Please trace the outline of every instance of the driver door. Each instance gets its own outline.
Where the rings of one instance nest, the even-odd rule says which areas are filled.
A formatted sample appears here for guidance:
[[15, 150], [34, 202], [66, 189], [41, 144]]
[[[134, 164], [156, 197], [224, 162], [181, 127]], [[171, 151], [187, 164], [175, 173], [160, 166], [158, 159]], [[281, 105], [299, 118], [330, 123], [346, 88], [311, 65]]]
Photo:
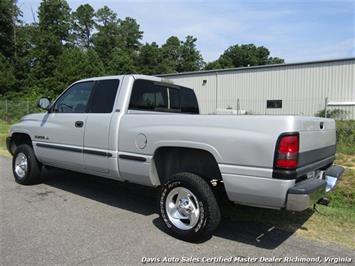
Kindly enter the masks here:
[[87, 118], [87, 105], [94, 85], [94, 81], [76, 83], [70, 87], [59, 97], [41, 123], [40, 129], [39, 130], [41, 139], [36, 141], [36, 147], [38, 155], [45, 164], [54, 165], [63, 168], [75, 170], [80, 170], [83, 166], [83, 145], [84, 135]]

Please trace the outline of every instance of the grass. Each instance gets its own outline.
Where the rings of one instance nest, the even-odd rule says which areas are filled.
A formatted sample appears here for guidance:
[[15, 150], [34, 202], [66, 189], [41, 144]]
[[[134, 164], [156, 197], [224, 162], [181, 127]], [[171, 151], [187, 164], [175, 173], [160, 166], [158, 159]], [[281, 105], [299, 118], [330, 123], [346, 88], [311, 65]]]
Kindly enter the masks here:
[[6, 145], [6, 138], [8, 134], [8, 132], [10, 125], [2, 120], [0, 120], [0, 155], [3, 156], [10, 156], [10, 155], [7, 150]]
[[347, 144], [339, 143], [341, 144], [337, 144], [337, 152], [345, 155], [355, 155], [355, 144], [354, 146], [350, 145], [345, 145]]
[[[355, 247], [355, 154], [354, 147], [343, 147], [340, 144], [336, 158], [335, 163], [346, 167], [346, 170], [341, 181], [337, 185], [337, 187], [328, 195], [331, 201], [330, 206], [326, 207], [322, 206], [317, 206], [317, 212], [310, 209], [300, 213], [299, 212], [291, 213], [293, 212], [271, 210], [241, 206], [229, 205], [225, 215], [230, 216], [231, 220], [235, 219], [245, 221], [252, 221], [274, 226], [285, 231], [293, 232], [304, 237], [328, 242], [332, 242], [354, 249]], [[10, 156], [6, 149], [6, 145], [5, 141], [8, 133], [9, 125], [0, 119], [0, 155], [5, 156]], [[346, 153], [338, 152], [341, 151]]]
[[[319, 212], [315, 212], [306, 222], [303, 226], [306, 230], [298, 230], [297, 233], [303, 236], [340, 244], [353, 249], [355, 248], [355, 171], [355, 162], [349, 163], [347, 162], [353, 160], [352, 156], [340, 154], [342, 155], [336, 157], [342, 157], [343, 159], [349, 167], [346, 166], [345, 172], [335, 188], [328, 196], [330, 200], [330, 204], [328, 207], [317, 205]], [[341, 160], [337, 159], [336, 163], [342, 166]]]

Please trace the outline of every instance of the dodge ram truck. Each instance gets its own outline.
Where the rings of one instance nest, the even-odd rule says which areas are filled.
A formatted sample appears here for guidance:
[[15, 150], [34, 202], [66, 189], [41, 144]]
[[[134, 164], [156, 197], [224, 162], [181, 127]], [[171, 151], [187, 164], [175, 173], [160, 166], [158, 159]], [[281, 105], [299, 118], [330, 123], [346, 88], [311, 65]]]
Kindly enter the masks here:
[[222, 190], [232, 203], [266, 208], [302, 211], [319, 202], [327, 203], [326, 193], [334, 187], [344, 170], [341, 166], [333, 165], [336, 149], [336, 134], [335, 121], [330, 119], [300, 116], [231, 115], [201, 115], [194, 90], [162, 78], [133, 74], [131, 75], [98, 77], [81, 80], [71, 84], [53, 103], [47, 96], [39, 99], [38, 104], [45, 112], [26, 115], [17, 123], [11, 126], [7, 140], [7, 148], [13, 156], [12, 168], [16, 182], [25, 185], [35, 184], [42, 180], [41, 170], [43, 166], [60, 168], [107, 178], [160, 188], [159, 213], [163, 223], [171, 234], [179, 238], [193, 241], [210, 234], [218, 227], [221, 217], [218, 199]]

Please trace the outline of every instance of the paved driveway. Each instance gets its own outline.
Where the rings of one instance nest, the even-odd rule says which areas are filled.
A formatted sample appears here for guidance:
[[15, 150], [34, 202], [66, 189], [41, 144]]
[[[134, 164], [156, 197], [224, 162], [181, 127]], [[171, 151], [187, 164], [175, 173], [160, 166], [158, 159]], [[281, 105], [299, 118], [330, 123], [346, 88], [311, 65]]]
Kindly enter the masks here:
[[14, 182], [10, 168], [11, 162], [9, 158], [0, 157], [0, 191], [1, 203], [0, 216], [1, 236], [0, 265], [17, 265], [22, 264], [41, 265], [64, 264], [76, 265], [81, 264], [130, 264], [141, 264], [143, 257], [163, 260], [166, 257], [179, 260], [192, 257], [198, 260], [205, 258], [217, 259], [233, 257], [278, 257], [291, 256], [306, 257], [329, 256], [340, 257], [351, 256], [351, 251], [338, 247], [304, 239], [266, 225], [240, 221], [235, 217], [224, 218], [219, 229], [211, 239], [199, 244], [192, 244], [178, 240], [166, 234], [156, 212], [157, 201], [155, 191], [151, 189], [64, 171], [52, 170], [45, 172], [46, 180], [44, 184], [32, 186], [21, 186]]

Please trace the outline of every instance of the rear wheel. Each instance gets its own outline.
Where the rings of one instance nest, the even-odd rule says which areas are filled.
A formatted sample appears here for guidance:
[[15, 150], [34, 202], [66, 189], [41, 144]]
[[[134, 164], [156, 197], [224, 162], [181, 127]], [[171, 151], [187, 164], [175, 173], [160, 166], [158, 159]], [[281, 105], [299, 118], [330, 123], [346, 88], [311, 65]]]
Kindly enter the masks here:
[[16, 182], [20, 184], [27, 185], [38, 184], [41, 180], [41, 165], [35, 156], [33, 149], [30, 145], [26, 144], [22, 144], [16, 148], [13, 158], [12, 164], [14, 177]]
[[217, 201], [210, 185], [203, 179], [195, 174], [187, 173], [180, 173], [173, 176], [164, 184], [160, 197], [160, 215], [165, 225], [169, 230], [171, 234], [181, 239], [189, 241], [194, 241], [208, 236], [218, 227], [221, 217], [220, 210]]

